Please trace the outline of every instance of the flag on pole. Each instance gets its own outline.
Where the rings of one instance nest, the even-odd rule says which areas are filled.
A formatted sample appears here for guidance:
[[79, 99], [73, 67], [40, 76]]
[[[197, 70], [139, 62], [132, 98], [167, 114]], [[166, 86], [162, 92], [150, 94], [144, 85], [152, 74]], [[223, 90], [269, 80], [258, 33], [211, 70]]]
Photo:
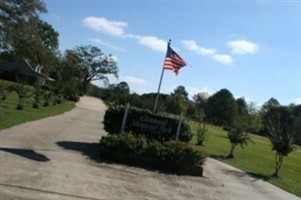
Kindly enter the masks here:
[[182, 57], [175, 52], [170, 46], [168, 43], [168, 46], [163, 68], [166, 69], [174, 71], [177, 76], [179, 72], [179, 70], [183, 67], [187, 65], [187, 64]]

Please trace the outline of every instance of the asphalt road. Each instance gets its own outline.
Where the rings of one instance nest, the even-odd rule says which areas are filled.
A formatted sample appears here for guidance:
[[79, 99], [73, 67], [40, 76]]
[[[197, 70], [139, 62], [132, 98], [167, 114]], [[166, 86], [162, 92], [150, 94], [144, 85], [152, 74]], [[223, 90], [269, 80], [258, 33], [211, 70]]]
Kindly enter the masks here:
[[301, 199], [259, 179], [254, 178], [241, 171], [213, 159], [208, 159], [205, 166], [204, 177], [176, 176], [123, 165], [99, 162], [99, 154], [97, 148], [97, 144], [101, 136], [106, 134], [103, 129], [101, 123], [105, 109], [104, 104], [99, 100], [89, 97], [83, 97], [75, 109], [61, 115], [27, 123], [0, 131], [0, 200], [7, 200], [86, 200], [183, 200], [191, 199], [200, 200], [295, 200]]

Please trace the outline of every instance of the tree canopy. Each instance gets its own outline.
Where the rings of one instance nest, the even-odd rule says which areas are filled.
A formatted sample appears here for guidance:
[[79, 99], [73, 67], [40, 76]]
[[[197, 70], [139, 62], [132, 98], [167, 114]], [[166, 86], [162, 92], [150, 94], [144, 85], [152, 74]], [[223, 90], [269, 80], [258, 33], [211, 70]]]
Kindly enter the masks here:
[[280, 169], [282, 165], [284, 156], [286, 156], [294, 150], [294, 145], [296, 141], [297, 137], [294, 127], [295, 118], [287, 108], [282, 106], [277, 107], [273, 107], [268, 110], [264, 117], [264, 124], [266, 136], [268, 137], [272, 145], [272, 150], [275, 151], [276, 158], [275, 163], [275, 171], [273, 175], [277, 177]]
[[103, 53], [98, 47], [88, 45], [86, 46], [78, 46], [71, 50], [67, 50], [67, 54], [74, 56], [76, 63], [80, 70], [80, 76], [79, 76], [81, 83], [80, 87], [80, 91], [82, 94], [86, 92], [88, 84], [92, 81], [97, 80], [102, 80], [106, 82], [108, 81], [107, 75], [112, 75], [116, 77], [118, 77], [118, 69], [116, 61], [110, 55], [108, 56]]
[[226, 89], [222, 89], [216, 93], [209, 98], [207, 104], [206, 109], [205, 107], [206, 120], [212, 123], [219, 125], [231, 125], [233, 121], [233, 119], [237, 111], [237, 107], [235, 99], [230, 91]]
[[19, 0], [2, 0], [0, 3], [0, 42], [1, 40], [0, 48], [0, 52], [11, 50], [12, 46], [12, 42], [15, 36], [15, 28], [21, 24], [25, 24], [30, 21], [34, 19], [38, 19], [38, 14], [41, 13], [47, 12], [46, 6], [42, 1], [38, 0], [25, 0], [27, 1]]

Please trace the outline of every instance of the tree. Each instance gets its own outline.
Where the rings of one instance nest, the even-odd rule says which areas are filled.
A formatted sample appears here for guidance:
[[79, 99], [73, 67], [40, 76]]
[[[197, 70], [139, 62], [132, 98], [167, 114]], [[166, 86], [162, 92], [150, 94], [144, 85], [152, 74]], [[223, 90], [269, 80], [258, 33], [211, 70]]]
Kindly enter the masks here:
[[38, 19], [34, 18], [28, 21], [22, 21], [17, 24], [14, 28], [14, 32], [11, 33], [11, 39], [10, 44], [11, 50], [6, 52], [6, 60], [12, 62], [23, 63], [24, 59], [27, 59], [32, 67], [36, 69], [41, 72], [43, 68], [43, 73], [47, 73], [53, 65], [53, 61], [57, 55], [58, 49], [58, 34], [53, 28], [50, 24]]
[[116, 85], [116, 89], [119, 94], [120, 96], [121, 94], [121, 96], [130, 94], [130, 88], [127, 82], [123, 81], [121, 82]]
[[11, 24], [21, 20], [25, 20], [29, 18], [36, 17], [37, 17], [39, 12], [47, 12], [46, 8], [45, 3], [39, 0], [29, 0], [25, 1], [21, 0], [2, 0], [0, 3], [1, 22], [2, 21], [6, 23], [2, 25], [4, 26], [7, 22]]
[[201, 92], [196, 94], [193, 96], [193, 100], [199, 107], [203, 107], [202, 108], [206, 106], [209, 96], [210, 95], [206, 92]]
[[38, 18], [39, 13], [47, 12], [46, 8], [45, 3], [39, 0], [29, 0], [25, 1], [21, 0], [2, 0], [0, 3], [0, 39], [1, 43], [0, 44], [0, 52], [4, 52], [12, 50], [12, 42], [15, 36], [16, 31], [15, 30], [18, 24], [23, 24], [35, 18]]
[[16, 92], [17, 94], [19, 99], [16, 109], [21, 110], [23, 110], [24, 101], [27, 96], [28, 96], [29, 88], [25, 86], [23, 82], [21, 81], [23, 80], [19, 80], [18, 82], [11, 85], [11, 90]]
[[120, 104], [122, 104], [123, 105], [127, 103], [128, 103], [129, 99], [130, 92], [130, 88], [128, 84], [126, 83], [128, 82], [123, 81], [119, 83], [116, 86], [115, 91], [114, 89], [115, 94], [117, 97], [117, 102], [115, 103]]
[[[34, 69], [39, 72], [47, 73], [53, 66], [53, 62], [56, 58], [58, 43], [58, 34], [50, 24], [39, 19], [38, 13], [47, 11], [44, 3], [38, 0], [21, 1], [19, 0], [12, 0], [10, 1], [0, 1], [1, 22], [6, 26], [0, 31], [1, 36], [0, 36], [3, 42], [0, 47], [0, 55], [3, 60], [10, 62], [24, 64], [24, 61]], [[37, 108], [42, 91], [43, 82], [38, 80], [33, 86], [35, 91], [34, 94], [35, 102], [33, 103], [33, 107]], [[18, 87], [13, 87], [18, 91], [23, 93], [21, 89], [23, 84], [20, 76], [18, 79]], [[22, 107], [20, 103], [20, 107]]]
[[301, 115], [300, 115], [296, 117], [294, 121], [293, 127], [293, 131], [296, 137], [296, 144], [301, 145]]
[[250, 138], [247, 132], [247, 131], [249, 128], [249, 118], [247, 115], [243, 114], [238, 114], [233, 118], [233, 122], [229, 131], [227, 135], [229, 140], [231, 144], [231, 146], [229, 154], [227, 157], [228, 158], [234, 158], [234, 149], [239, 145], [243, 148], [247, 145], [249, 141], [253, 142]]
[[[157, 94], [158, 93], [148, 93], [146, 94], [142, 94], [140, 97], [140, 102], [137, 102], [136, 105], [137, 107], [141, 107], [146, 109], [153, 110], [154, 105]], [[170, 95], [165, 94], [161, 93], [160, 92], [158, 100], [159, 99], [157, 107], [157, 112], [168, 112], [167, 109], [167, 107]]]
[[101, 80], [107, 82], [108, 82], [107, 74], [108, 75], [113, 75], [118, 78], [118, 69], [116, 61], [110, 55], [108, 56], [103, 53], [99, 48], [89, 45], [87, 46], [79, 46], [75, 48], [72, 50], [68, 50], [68, 54], [73, 54], [77, 61], [78, 66], [80, 69], [80, 75], [79, 73], [80, 81], [80, 95], [83, 95], [86, 91], [88, 85], [91, 81], [96, 80]]
[[0, 81], [0, 103], [1, 103], [6, 100], [8, 96], [11, 91], [11, 89], [12, 89], [10, 84], [1, 80]]
[[178, 86], [174, 91], [174, 92], [170, 94], [173, 96], [178, 97], [184, 100], [188, 100], [188, 93], [185, 88], [184, 86]]
[[272, 107], [266, 114], [264, 120], [264, 124], [267, 136], [270, 141], [272, 145], [272, 150], [275, 151], [275, 171], [273, 175], [274, 177], [278, 177], [279, 170], [280, 170], [283, 162], [284, 156], [288, 156], [289, 153], [293, 151], [295, 147], [294, 144], [296, 140], [296, 136], [293, 130], [293, 125], [294, 119], [293, 117], [286, 107]]
[[295, 116], [294, 124], [293, 128], [297, 138], [296, 140], [296, 144], [301, 145], [301, 104], [299, 105], [294, 105], [292, 109], [292, 113], [294, 117]]
[[193, 101], [188, 100], [190, 101], [188, 103], [187, 116], [198, 121], [200, 120], [200, 115], [202, 123], [205, 115], [204, 110], [206, 106], [209, 96], [210, 95], [206, 92], [201, 92], [196, 94], [192, 96]]
[[237, 111], [237, 107], [236, 102], [231, 92], [226, 89], [222, 89], [216, 93], [209, 98], [205, 109], [205, 120], [212, 123], [216, 125], [231, 126], [234, 117]]
[[271, 98], [266, 102], [264, 103], [261, 109], [261, 110], [263, 113], [267, 113], [270, 109], [279, 107], [280, 105], [280, 104], [277, 99], [273, 98]]
[[66, 51], [66, 52], [63, 57], [62, 57], [58, 59], [54, 69], [53, 68], [50, 74], [52, 75], [50, 75], [55, 81], [53, 87], [53, 91], [56, 96], [56, 97], [59, 101], [62, 97], [69, 100], [76, 101], [79, 99], [80, 72], [80, 68], [79, 66], [77, 57], [73, 54]]
[[240, 115], [246, 115], [250, 114], [248, 112], [248, 105], [247, 103], [243, 97], [236, 99], [237, 109], [237, 114]]
[[188, 93], [185, 88], [184, 86], [178, 86], [170, 96], [168, 102], [166, 106], [167, 111], [170, 113], [180, 115], [183, 113], [185, 113], [188, 107]]
[[232, 128], [232, 129], [228, 131], [228, 135], [227, 135], [229, 140], [231, 144], [231, 146], [229, 154], [227, 157], [228, 158], [234, 158], [234, 149], [239, 145], [243, 148], [249, 143], [247, 142], [251, 140], [250, 139], [247, 133], [241, 129], [237, 128]]

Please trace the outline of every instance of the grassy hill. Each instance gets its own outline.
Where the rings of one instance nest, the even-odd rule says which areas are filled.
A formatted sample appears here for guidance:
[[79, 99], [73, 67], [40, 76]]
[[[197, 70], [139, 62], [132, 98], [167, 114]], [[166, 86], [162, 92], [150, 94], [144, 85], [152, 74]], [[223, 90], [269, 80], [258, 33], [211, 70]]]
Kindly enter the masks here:
[[[208, 133], [205, 143], [206, 148], [210, 156], [218, 159], [233, 166], [241, 169], [257, 177], [268, 181], [275, 185], [284, 189], [301, 197], [301, 153], [300, 148], [296, 150], [284, 158], [284, 162], [279, 174], [279, 178], [272, 178], [271, 175], [274, 171], [274, 163], [275, 155], [271, 148], [270, 142], [267, 138], [260, 136], [250, 134], [251, 139], [254, 141], [254, 144], [250, 143], [248, 145], [245, 149], [241, 149], [239, 145], [234, 151], [235, 159], [224, 159], [229, 153], [230, 149], [230, 145], [229, 141], [227, 137], [227, 132], [223, 130], [219, 127], [207, 125]], [[196, 144], [196, 136], [192, 139], [192, 144]], [[194, 129], [196, 127], [196, 123], [191, 123], [191, 125]]]
[[34, 101], [34, 99], [30, 98], [25, 99], [24, 105], [24, 109], [22, 110], [18, 110], [17, 111], [16, 106], [18, 102], [18, 98], [16, 93], [12, 92], [5, 101], [1, 101], [0, 104], [0, 130], [3, 129], [11, 127], [15, 125], [30, 121], [36, 120], [42, 118], [59, 114], [67, 111], [70, 110], [75, 107], [75, 103], [74, 102], [64, 101], [60, 104], [52, 105], [51, 103], [49, 106], [45, 107], [41, 106], [37, 109], [33, 108], [32, 105]]

